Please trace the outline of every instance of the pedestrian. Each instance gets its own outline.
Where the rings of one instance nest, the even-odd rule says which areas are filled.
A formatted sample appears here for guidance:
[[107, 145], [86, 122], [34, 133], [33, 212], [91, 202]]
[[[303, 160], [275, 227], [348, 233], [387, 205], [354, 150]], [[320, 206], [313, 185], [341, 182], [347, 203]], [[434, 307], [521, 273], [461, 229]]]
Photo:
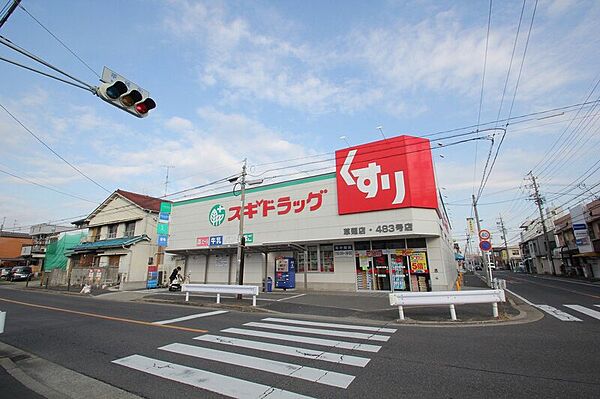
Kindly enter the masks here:
[[172, 272], [169, 278], [170, 282], [171, 285], [175, 279], [176, 279], [178, 275], [181, 270], [181, 268], [182, 267], [178, 266]]

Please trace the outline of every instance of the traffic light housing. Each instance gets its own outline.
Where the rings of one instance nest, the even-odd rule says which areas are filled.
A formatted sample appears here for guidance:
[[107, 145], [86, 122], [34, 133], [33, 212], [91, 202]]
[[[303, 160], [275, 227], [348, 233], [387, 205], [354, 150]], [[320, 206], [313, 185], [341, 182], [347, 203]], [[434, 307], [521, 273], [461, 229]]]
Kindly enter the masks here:
[[156, 108], [156, 103], [153, 99], [149, 97], [149, 93], [133, 83], [105, 67], [102, 76], [102, 83], [96, 90], [98, 96], [105, 101], [115, 106], [124, 110], [137, 117], [142, 118], [147, 116], [149, 111]]

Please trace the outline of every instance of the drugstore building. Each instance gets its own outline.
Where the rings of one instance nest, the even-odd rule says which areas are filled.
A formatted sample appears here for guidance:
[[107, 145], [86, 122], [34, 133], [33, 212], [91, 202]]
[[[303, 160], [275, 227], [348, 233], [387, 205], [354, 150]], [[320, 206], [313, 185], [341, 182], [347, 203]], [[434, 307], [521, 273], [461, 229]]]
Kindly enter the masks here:
[[245, 252], [244, 283], [260, 285], [268, 277], [275, 279], [277, 266], [282, 258], [293, 259], [295, 266], [295, 285], [297, 289], [347, 291], [419, 291], [452, 289], [458, 276], [446, 214], [436, 186], [429, 140], [408, 136], [392, 138], [336, 151], [336, 172], [271, 184], [247, 188], [243, 210], [239, 193], [231, 190], [227, 193], [174, 202], [170, 214], [162, 219], [168, 220], [167, 268], [181, 266], [192, 282], [234, 284], [238, 281], [237, 247], [240, 218], [243, 212], [244, 222]]

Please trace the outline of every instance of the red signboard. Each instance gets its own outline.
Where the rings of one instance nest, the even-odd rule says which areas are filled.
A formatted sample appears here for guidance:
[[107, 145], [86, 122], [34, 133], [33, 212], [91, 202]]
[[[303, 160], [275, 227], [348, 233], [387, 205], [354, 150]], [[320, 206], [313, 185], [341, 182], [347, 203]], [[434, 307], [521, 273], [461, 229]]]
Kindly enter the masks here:
[[392, 138], [336, 151], [336, 161], [338, 209], [338, 214], [346, 214], [411, 207], [437, 209], [438, 204], [430, 145], [429, 140], [410, 136], [400, 136]]

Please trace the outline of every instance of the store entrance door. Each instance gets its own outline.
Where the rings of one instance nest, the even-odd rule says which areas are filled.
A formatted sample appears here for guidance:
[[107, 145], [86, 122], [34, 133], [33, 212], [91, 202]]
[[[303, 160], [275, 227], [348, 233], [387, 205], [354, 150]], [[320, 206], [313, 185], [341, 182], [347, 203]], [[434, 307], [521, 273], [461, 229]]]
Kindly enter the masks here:
[[376, 290], [391, 291], [390, 274], [390, 269], [387, 254], [381, 254], [378, 256], [373, 256], [372, 261], [373, 272], [374, 278], [374, 285], [373, 289]]

